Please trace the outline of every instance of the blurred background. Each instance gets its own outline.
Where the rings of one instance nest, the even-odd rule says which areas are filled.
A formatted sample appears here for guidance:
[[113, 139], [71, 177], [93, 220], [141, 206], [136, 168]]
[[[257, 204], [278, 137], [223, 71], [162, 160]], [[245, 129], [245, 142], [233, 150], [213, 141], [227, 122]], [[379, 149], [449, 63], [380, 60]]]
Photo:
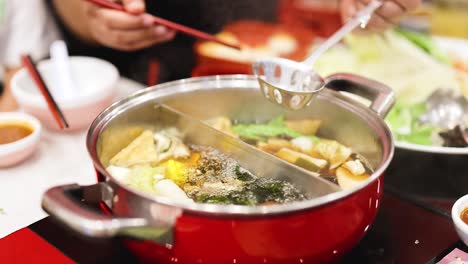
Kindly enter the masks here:
[[[400, 26], [422, 32], [438, 35], [462, 38], [468, 38], [468, 0], [426, 0], [420, 8], [401, 20]], [[282, 0], [280, 10], [280, 20], [290, 23], [298, 23], [311, 28], [325, 35], [332, 33], [340, 24], [340, 18], [338, 10], [338, 6], [339, 0]]]

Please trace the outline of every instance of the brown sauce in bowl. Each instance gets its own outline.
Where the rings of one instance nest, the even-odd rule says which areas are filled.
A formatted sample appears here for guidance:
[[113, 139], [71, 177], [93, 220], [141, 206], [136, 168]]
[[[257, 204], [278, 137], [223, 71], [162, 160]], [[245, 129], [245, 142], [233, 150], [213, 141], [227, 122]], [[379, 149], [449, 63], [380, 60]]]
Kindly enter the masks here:
[[0, 124], [0, 144], [6, 144], [14, 142], [24, 138], [28, 136], [33, 133], [33, 128], [29, 125], [25, 123], [3, 123], [5, 124]]
[[466, 206], [460, 215], [461, 220], [465, 223], [468, 224], [468, 205], [467, 208]]

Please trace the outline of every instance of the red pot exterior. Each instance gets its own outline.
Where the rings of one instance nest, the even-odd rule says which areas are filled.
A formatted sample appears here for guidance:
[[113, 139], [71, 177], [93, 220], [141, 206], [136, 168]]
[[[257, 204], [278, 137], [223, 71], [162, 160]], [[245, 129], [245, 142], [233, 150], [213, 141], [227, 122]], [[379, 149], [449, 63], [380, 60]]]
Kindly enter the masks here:
[[355, 246], [364, 235], [373, 221], [379, 207], [383, 189], [383, 175], [361, 190], [343, 199], [304, 211], [265, 218], [218, 218], [184, 214], [178, 219], [175, 229], [175, 245], [171, 247], [166, 247], [147, 241], [126, 240], [126, 245], [144, 262], [167, 263], [207, 263], [211, 264], [232, 263], [334, 263]]
[[[383, 173], [393, 155], [393, 143], [391, 133], [382, 118], [387, 112], [393, 102], [393, 95], [390, 88], [357, 76], [345, 74], [328, 76], [330, 89], [324, 89], [321, 100], [338, 100], [332, 108], [331, 122], [355, 115], [361, 117], [357, 126], [360, 136], [366, 141], [372, 140], [370, 154], [380, 155], [374, 158], [376, 172], [359, 189], [331, 195], [320, 200], [300, 203], [293, 207], [282, 205], [273, 210], [251, 210], [229, 211], [222, 207], [213, 207], [212, 211], [202, 206], [179, 207], [169, 202], [163, 203], [122, 186], [119, 181], [106, 172], [99, 156], [98, 139], [115, 116], [115, 128], [120, 128], [121, 123], [126, 124], [131, 117], [152, 109], [154, 104], [142, 104], [149, 101], [174, 103], [170, 97], [180, 93], [203, 91], [201, 99], [213, 90], [229, 88], [250, 88], [258, 86], [258, 80], [253, 76], [231, 75], [181, 80], [144, 90], [110, 107], [97, 117], [88, 132], [87, 145], [98, 172], [98, 180], [108, 183], [90, 186], [60, 186], [51, 190], [44, 206], [57, 215], [69, 226], [86, 235], [100, 237], [117, 234], [136, 235], [132, 238], [126, 237], [124, 242], [132, 252], [144, 262], [159, 263], [203, 263], [207, 264], [240, 263], [336, 263], [358, 243], [373, 222], [379, 207], [383, 190]], [[112, 216], [103, 220], [100, 215], [78, 209], [65, 194], [71, 188], [88, 189], [101, 192], [102, 206]], [[362, 109], [362, 105], [345, 98], [335, 91], [345, 90], [347, 84], [359, 94], [367, 96], [372, 102], [370, 109]], [[172, 232], [172, 236], [157, 237], [162, 241], [170, 241], [171, 245], [161, 245], [152, 240], [136, 240], [141, 234], [131, 234], [132, 228], [141, 228], [133, 231], [157, 231]], [[229, 92], [226, 98], [238, 104], [243, 103], [247, 97], [233, 97]], [[226, 109], [219, 108], [227, 113], [238, 111], [231, 105], [226, 103]], [[103, 231], [102, 224], [115, 221], [115, 226]], [[133, 107], [138, 107], [128, 116], [118, 116]], [[211, 100], [223, 98], [224, 94], [216, 94]], [[340, 108], [350, 112], [342, 117]], [[66, 203], [60, 203], [59, 198], [68, 199]], [[269, 109], [266, 104], [262, 104], [262, 110]], [[256, 96], [245, 92], [249, 99]], [[188, 106], [187, 111], [194, 110]], [[340, 127], [326, 128], [332, 130]]]

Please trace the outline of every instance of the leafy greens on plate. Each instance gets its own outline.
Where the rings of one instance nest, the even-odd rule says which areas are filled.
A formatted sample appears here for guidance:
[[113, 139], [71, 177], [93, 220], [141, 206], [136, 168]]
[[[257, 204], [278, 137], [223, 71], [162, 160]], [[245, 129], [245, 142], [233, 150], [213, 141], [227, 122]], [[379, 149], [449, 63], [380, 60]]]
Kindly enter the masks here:
[[331, 49], [320, 58], [314, 66], [315, 70], [324, 76], [339, 72], [345, 72], [357, 74], [383, 83], [394, 89], [398, 102], [386, 118], [397, 140], [422, 145], [441, 145], [440, 139], [436, 137], [441, 128], [433, 126], [420, 124], [419, 118], [427, 109], [425, 101], [433, 92], [439, 89], [447, 89], [468, 95], [468, 73], [459, 69], [460, 59], [451, 57], [449, 53], [439, 47], [432, 37], [419, 33], [399, 29], [390, 31], [377, 35], [349, 35], [344, 39], [344, 43]]

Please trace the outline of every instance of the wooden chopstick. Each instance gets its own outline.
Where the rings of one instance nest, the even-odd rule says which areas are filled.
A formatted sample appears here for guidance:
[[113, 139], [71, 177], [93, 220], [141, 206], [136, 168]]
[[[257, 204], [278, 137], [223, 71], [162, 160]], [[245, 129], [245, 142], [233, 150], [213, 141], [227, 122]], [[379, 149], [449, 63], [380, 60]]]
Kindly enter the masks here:
[[[159, 24], [180, 32], [202, 39], [215, 42], [232, 48], [240, 50], [241, 48], [239, 45], [230, 43], [227, 42], [207, 33], [185, 26], [159, 17], [151, 15], [153, 19], [155, 24]], [[120, 11], [126, 12], [123, 6], [116, 3], [105, 0], [85, 0], [87, 1], [103, 7]]]
[[45, 99], [49, 109], [51, 112], [55, 120], [58, 124], [61, 129], [68, 128], [69, 126], [62, 112], [56, 102], [45, 83], [34, 63], [29, 55], [22, 55], [21, 57], [22, 63], [32, 78], [34, 82], [37, 86]]

